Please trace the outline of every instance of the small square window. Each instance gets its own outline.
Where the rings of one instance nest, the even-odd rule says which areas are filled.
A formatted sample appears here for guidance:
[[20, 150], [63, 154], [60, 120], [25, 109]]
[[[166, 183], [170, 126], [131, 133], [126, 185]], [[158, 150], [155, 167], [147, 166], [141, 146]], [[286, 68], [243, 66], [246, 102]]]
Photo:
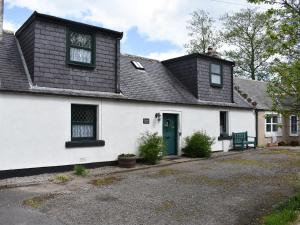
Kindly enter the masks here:
[[86, 66], [93, 66], [95, 62], [94, 35], [87, 33], [78, 32], [78, 31], [69, 30], [67, 34], [67, 60], [69, 64], [81, 65]]
[[222, 85], [222, 66], [218, 64], [210, 64], [210, 81], [212, 86], [216, 86], [221, 87]]
[[97, 119], [97, 108], [96, 106], [86, 105], [72, 105], [71, 108], [71, 139], [72, 141], [77, 140], [96, 140], [96, 133], [97, 129], [96, 125]]

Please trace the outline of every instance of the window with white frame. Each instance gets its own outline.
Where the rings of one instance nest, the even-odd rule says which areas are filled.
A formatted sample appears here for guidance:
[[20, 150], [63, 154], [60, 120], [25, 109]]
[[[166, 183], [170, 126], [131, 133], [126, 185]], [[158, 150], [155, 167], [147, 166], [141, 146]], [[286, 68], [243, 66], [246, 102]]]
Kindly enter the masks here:
[[281, 119], [280, 116], [277, 114], [266, 114], [265, 117], [265, 132], [266, 136], [280, 136], [281, 134], [281, 127], [280, 129], [281, 121], [280, 123]]
[[291, 115], [290, 118], [290, 136], [298, 136], [298, 120], [297, 116], [293, 115]]

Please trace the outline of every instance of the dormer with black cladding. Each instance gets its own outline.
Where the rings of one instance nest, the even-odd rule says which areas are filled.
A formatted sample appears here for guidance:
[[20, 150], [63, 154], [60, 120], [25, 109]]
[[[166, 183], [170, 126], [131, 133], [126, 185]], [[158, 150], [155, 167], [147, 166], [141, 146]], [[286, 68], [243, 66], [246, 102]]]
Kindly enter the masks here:
[[16, 33], [16, 36], [19, 41], [33, 84], [42, 87], [91, 91], [119, 93], [120, 57], [120, 43], [123, 33], [98, 27], [80, 23], [34, 12], [32, 15]]
[[221, 58], [204, 54], [195, 53], [188, 55], [163, 61], [162, 63], [169, 69], [172, 73], [194, 96], [200, 100], [207, 101], [233, 103], [233, 72], [234, 62], [222, 59]]

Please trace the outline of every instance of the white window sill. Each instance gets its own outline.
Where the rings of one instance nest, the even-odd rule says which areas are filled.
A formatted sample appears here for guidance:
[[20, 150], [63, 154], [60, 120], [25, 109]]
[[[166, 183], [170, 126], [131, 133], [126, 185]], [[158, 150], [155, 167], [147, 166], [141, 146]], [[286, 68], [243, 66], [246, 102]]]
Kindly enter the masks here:
[[281, 137], [284, 135], [280, 134], [274, 133], [268, 133], [270, 134], [265, 134], [265, 138], [270, 138], [276, 136], [277, 137]]

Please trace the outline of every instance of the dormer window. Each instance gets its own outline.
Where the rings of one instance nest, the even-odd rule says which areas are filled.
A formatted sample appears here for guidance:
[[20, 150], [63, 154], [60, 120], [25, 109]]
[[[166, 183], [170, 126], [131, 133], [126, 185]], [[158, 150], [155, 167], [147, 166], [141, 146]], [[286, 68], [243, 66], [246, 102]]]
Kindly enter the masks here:
[[134, 66], [136, 69], [143, 70], [145, 69], [141, 63], [137, 61], [131, 61], [131, 62]]
[[95, 58], [94, 39], [94, 35], [89, 33], [85, 33], [71, 30], [69, 30], [67, 37], [67, 51], [68, 63], [71, 64], [86, 66], [94, 66]]
[[210, 80], [211, 86], [222, 87], [222, 66], [219, 64], [212, 64], [214, 63], [210, 64]]

